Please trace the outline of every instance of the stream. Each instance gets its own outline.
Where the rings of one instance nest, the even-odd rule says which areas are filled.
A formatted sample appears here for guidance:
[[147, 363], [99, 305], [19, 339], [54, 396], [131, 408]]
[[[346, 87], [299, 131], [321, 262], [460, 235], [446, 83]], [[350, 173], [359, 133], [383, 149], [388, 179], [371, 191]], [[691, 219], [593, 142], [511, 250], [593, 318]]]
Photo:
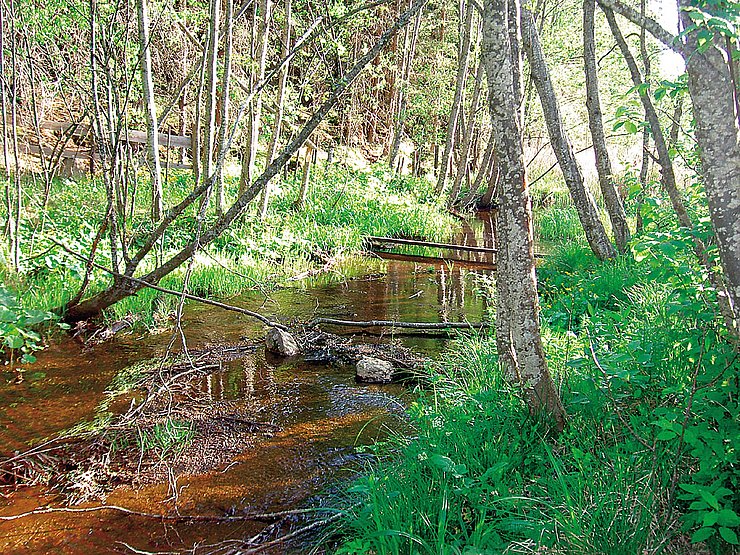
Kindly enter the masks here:
[[[229, 514], [281, 511], [320, 504], [335, 483], [348, 480], [361, 471], [367, 457], [358, 446], [369, 445], [391, 433], [409, 433], [404, 409], [414, 396], [407, 386], [356, 384], [352, 366], [310, 363], [299, 357], [283, 360], [258, 347], [254, 352], [223, 364], [221, 369], [193, 382], [200, 396], [215, 406], [222, 405], [247, 410], [256, 420], [274, 426], [272, 434], [254, 434], [232, 449], [236, 453], [228, 462], [200, 472], [181, 473], [131, 486], [119, 486], [107, 495], [105, 503], [145, 513], [219, 516]], [[270, 293], [269, 299], [255, 291], [227, 301], [231, 304], [289, 321], [325, 317], [359, 320], [440, 321], [481, 321], [487, 313], [486, 300], [477, 292], [479, 275], [459, 264], [424, 265], [401, 260], [369, 261], [366, 276], [338, 283], [318, 277], [297, 282], [293, 286]], [[98, 345], [86, 346], [70, 337], [62, 337], [39, 355], [37, 363], [30, 367], [22, 384], [13, 384], [7, 371], [0, 392], [0, 460], [9, 457], [92, 417], [116, 374], [133, 363], [165, 354], [173, 334], [171, 330], [156, 334], [122, 333]], [[211, 522], [155, 519], [118, 512], [98, 511], [62, 512], [34, 515], [11, 521], [0, 521], [0, 553], [120, 553], [192, 550], [208, 553], [207, 546], [232, 538], [250, 538], [260, 533], [268, 524], [254, 521]], [[183, 319], [183, 333], [189, 350], [238, 344], [264, 337], [264, 326], [242, 315], [203, 305], [188, 304]], [[46, 506], [62, 507], [59, 495], [43, 486], [0, 488], [0, 516], [15, 515]], [[429, 358], [437, 355], [445, 348], [446, 338], [407, 334], [334, 328], [329, 330], [365, 343], [398, 341]], [[491, 246], [490, 215], [483, 214], [465, 224], [449, 240], [458, 244]], [[100, 506], [100, 501], [73, 506], [78, 509]], [[456, 258], [483, 256], [478, 254], [458, 252]], [[284, 553], [284, 545], [265, 552]]]

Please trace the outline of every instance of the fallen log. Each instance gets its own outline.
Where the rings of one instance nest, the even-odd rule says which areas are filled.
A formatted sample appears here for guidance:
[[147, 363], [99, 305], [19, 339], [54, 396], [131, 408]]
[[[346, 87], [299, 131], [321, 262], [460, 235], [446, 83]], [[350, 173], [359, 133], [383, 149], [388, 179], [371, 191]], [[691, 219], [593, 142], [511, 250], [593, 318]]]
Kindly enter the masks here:
[[316, 327], [322, 324], [331, 325], [363, 328], [376, 327], [389, 327], [415, 329], [484, 329], [492, 326], [492, 323], [484, 322], [475, 323], [465, 322], [407, 322], [384, 320], [358, 321], [327, 318], [316, 318], [308, 323], [308, 327]]

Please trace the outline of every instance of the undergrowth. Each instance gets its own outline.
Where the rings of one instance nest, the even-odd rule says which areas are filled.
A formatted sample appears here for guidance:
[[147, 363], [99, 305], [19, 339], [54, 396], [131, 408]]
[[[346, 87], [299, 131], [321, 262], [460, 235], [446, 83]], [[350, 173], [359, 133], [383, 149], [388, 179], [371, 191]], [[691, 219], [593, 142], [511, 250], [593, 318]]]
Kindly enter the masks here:
[[740, 365], [716, 310], [716, 299], [694, 259], [690, 237], [676, 230], [666, 236], [650, 227], [633, 242], [633, 255], [601, 264], [578, 242], [555, 250], [539, 270], [544, 340], [550, 366], [570, 417], [565, 432], [554, 438], [547, 423], [530, 415], [517, 390], [502, 380], [492, 336], [460, 337], [439, 364], [427, 369], [426, 385], [408, 411], [417, 431], [413, 438], [397, 437], [375, 448], [377, 459], [336, 503], [349, 508], [333, 540], [337, 553], [426, 553], [433, 554], [556, 553], [632, 554], [641, 553], [734, 553], [737, 548], [740, 507]]

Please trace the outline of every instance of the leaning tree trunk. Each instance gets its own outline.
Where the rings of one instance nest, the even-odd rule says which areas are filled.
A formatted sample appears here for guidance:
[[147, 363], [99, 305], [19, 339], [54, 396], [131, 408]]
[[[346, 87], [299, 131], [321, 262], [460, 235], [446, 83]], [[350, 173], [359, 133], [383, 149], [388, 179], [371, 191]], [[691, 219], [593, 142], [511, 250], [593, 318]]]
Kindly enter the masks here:
[[557, 430], [563, 430], [566, 416], [557, 390], [548, 370], [540, 333], [539, 310], [534, 260], [531, 203], [527, 185], [519, 114], [518, 110], [521, 86], [514, 78], [518, 73], [519, 60], [513, 61], [513, 52], [517, 49], [511, 43], [517, 36], [508, 29], [517, 30], [519, 21], [515, 18], [510, 19], [509, 11], [518, 11], [518, 0], [485, 0], [483, 23], [482, 59], [488, 76], [489, 100], [497, 159], [500, 164], [502, 176], [501, 204], [497, 217], [497, 246], [496, 307], [497, 312], [496, 332], [500, 359], [509, 378], [518, 382], [524, 390], [531, 411], [551, 414]]
[[158, 128], [152, 71], [149, 25], [148, 0], [138, 0], [137, 5], [140, 48], [140, 65], [147, 125], [147, 133], [152, 192], [152, 202], [151, 211], [153, 220], [157, 221], [161, 218], [163, 203], [163, 192], [161, 178], [161, 166], [159, 154], [159, 145]]
[[[726, 320], [731, 319], [727, 327], [737, 335], [738, 323], [738, 303], [740, 299], [740, 229], [737, 224], [740, 219], [740, 122], [735, 110], [733, 83], [725, 64], [725, 55], [716, 44], [704, 45], [700, 50], [695, 33], [687, 33], [685, 44], [651, 18], [643, 16], [634, 9], [618, 0], [597, 0], [604, 11], [614, 10], [636, 25], [643, 27], [662, 43], [680, 53], [686, 62], [689, 89], [696, 123], [696, 136], [702, 163], [702, 170], [709, 207], [710, 217], [716, 236], [726, 284], [726, 298], [722, 298], [724, 287], [717, 287], [721, 307], [726, 306], [730, 314], [722, 313]], [[691, 25], [686, 12], [682, 12], [684, 28]], [[689, 7], [689, 1], [680, 0], [681, 7]]]
[[595, 255], [602, 260], [616, 256], [616, 252], [608, 238], [603, 224], [600, 219], [597, 207], [592, 195], [586, 187], [571, 144], [563, 124], [558, 103], [531, 13], [525, 9], [521, 14], [523, 44], [529, 61], [531, 74], [539, 95], [552, 147], [555, 153], [589, 244]]
[[617, 249], [621, 252], [625, 252], [630, 238], [630, 233], [624, 208], [613, 179], [612, 169], [603, 124], [603, 119], [599, 95], [594, 28], [595, 8], [595, 0], [584, 0], [583, 7], [583, 43], [586, 89], [586, 104], [600, 188], [611, 223]]
[[643, 80], [638, 66], [622, 34], [613, 12], [611, 9], [602, 7], [614, 37], [628, 66], [633, 83], [638, 91], [653, 138], [661, 171], [661, 183], [669, 197], [672, 206], [682, 227], [692, 228], [692, 224], [678, 188], [672, 162], [657, 112], [653, 104], [648, 90], [643, 86]]
[[59, 308], [59, 312], [64, 314], [65, 321], [71, 323], [97, 316], [100, 312], [150, 284], [156, 284], [190, 258], [197, 250], [206, 246], [224, 232], [247, 208], [249, 204], [260, 192], [263, 187], [273, 178], [314, 131], [336, 105], [340, 98], [354, 82], [365, 67], [378, 56], [395, 34], [407, 24], [428, 0], [418, 0], [398, 19], [337, 83], [331, 94], [306, 123], [294, 140], [290, 142], [257, 179], [241, 194], [230, 208], [210, 226], [179, 251], [162, 264], [136, 280], [131, 279], [141, 263], [172, 222], [208, 190], [212, 185], [212, 179], [198, 186], [179, 204], [171, 208], [164, 216], [158, 227], [145, 237], [138, 252], [128, 260], [124, 274], [115, 273], [112, 285], [94, 296], [72, 306]]
[[444, 188], [449, 169], [457, 127], [468, 70], [469, 55], [472, 26], [472, 17], [473, 7], [472, 2], [465, 2], [465, 7], [463, 36], [460, 51], [458, 71], [456, 81], [456, 86], [455, 93], [448, 123], [445, 146], [440, 163], [438, 181], [435, 190], [437, 196], [441, 194]]

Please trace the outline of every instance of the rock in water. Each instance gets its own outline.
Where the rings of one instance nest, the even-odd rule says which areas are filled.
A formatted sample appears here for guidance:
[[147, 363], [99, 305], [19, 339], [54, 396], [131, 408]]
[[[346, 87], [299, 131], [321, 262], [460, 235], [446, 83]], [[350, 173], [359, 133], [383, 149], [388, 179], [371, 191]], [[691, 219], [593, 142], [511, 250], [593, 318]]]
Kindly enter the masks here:
[[372, 383], [388, 383], [392, 381], [393, 369], [393, 365], [389, 362], [375, 358], [369, 357], [364, 357], [356, 363], [356, 377], [358, 381]]
[[288, 332], [272, 327], [267, 333], [265, 341], [267, 351], [284, 356], [294, 356], [298, 354], [300, 350], [295, 338]]

